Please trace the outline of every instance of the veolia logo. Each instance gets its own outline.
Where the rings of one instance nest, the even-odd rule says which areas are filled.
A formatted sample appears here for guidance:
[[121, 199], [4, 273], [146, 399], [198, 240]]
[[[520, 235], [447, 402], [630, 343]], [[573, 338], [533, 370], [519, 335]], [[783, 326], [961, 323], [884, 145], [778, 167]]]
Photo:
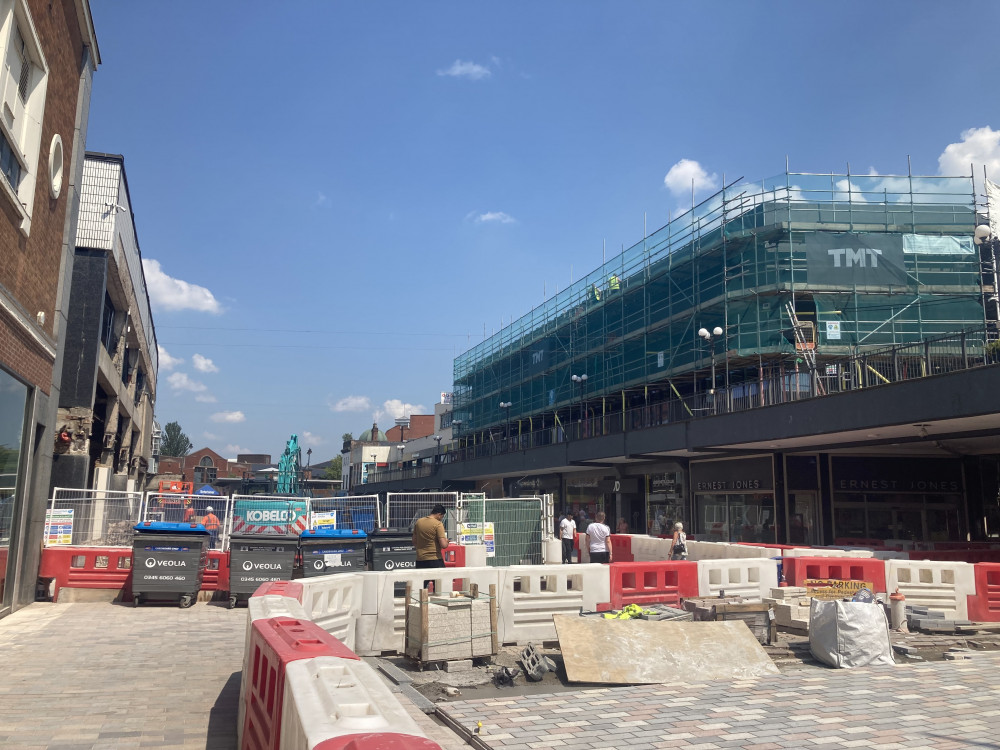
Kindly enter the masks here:
[[243, 571], [251, 571], [255, 569], [260, 570], [281, 570], [282, 568], [281, 564], [277, 563], [258, 563], [256, 564], [249, 560], [246, 560], [242, 565]]
[[325, 564], [323, 560], [317, 560], [315, 561], [314, 562], [314, 567], [316, 570], [320, 570], [324, 569], [325, 565]]
[[384, 566], [384, 570], [390, 571], [396, 568], [415, 568], [415, 563], [411, 561], [397, 561], [390, 559], [385, 561]]
[[154, 558], [146, 558], [145, 565], [147, 568], [164, 567], [162, 566], [171, 567], [187, 567], [187, 561], [171, 560], [158, 560]]
[[145, 566], [148, 568], [155, 568], [156, 566], [156, 560], [153, 558], [146, 558], [145, 561]]

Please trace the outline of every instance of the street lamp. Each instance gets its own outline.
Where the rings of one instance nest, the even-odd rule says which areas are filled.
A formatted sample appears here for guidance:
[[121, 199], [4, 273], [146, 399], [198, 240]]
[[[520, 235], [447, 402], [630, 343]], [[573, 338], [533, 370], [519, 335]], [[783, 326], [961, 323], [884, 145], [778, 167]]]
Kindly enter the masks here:
[[442, 436], [438, 435], [434, 435], [433, 438], [436, 442], [435, 464], [438, 464], [440, 461], [440, 447]]
[[712, 353], [711, 364], [711, 382], [712, 384], [710, 393], [714, 396], [716, 388], [716, 359], [715, 342], [725, 333], [721, 327], [716, 326], [710, 333], [705, 327], [698, 330], [698, 335], [712, 346], [711, 355]]
[[404, 459], [403, 452], [405, 448], [404, 444], [400, 443], [397, 447], [399, 451], [400, 472], [403, 470]]
[[311, 456], [312, 452], [313, 452], [311, 448], [308, 448], [306, 452], [307, 454], [307, 467], [308, 469], [311, 465]]
[[499, 407], [505, 415], [505, 439], [509, 439], [509, 419], [510, 409], [512, 405], [512, 402], [506, 402], [502, 401], [499, 403]]
[[580, 386], [580, 414], [578, 422], [582, 422], [584, 417], [584, 401], [586, 382], [589, 376], [585, 373], [580, 375], [575, 374], [571, 375], [571, 380]]
[[[377, 469], [377, 453], [374, 452], [371, 454], [373, 467], [371, 473], [373, 476]], [[374, 481], [374, 479], [371, 480]]]

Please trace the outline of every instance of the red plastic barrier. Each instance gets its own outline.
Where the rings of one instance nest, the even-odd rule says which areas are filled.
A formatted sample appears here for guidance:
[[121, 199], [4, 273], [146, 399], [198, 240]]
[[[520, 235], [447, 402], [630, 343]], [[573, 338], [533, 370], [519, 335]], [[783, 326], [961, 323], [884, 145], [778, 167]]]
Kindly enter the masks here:
[[203, 573], [203, 578], [201, 590], [210, 591], [229, 591], [229, 552], [220, 550], [208, 550], [207, 566]]
[[982, 549], [953, 549], [949, 550], [916, 550], [908, 552], [909, 560], [950, 561], [974, 563], [1000, 563], [1000, 550]]
[[314, 746], [314, 750], [442, 750], [438, 744], [427, 738], [393, 733], [375, 733], [371, 734], [356, 734], [344, 735], [322, 741]]
[[261, 584], [251, 597], [272, 595], [292, 598], [301, 602], [303, 591], [303, 585], [297, 582], [280, 580], [281, 581], [271, 581]]
[[698, 596], [698, 584], [697, 563], [693, 561], [655, 561], [653, 562], [614, 562], [610, 565], [611, 583], [611, 609], [620, 609], [629, 604], [642, 604], [662, 603], [676, 606], [683, 597]]
[[341, 642], [311, 621], [279, 617], [256, 620], [252, 622], [249, 643], [250, 680], [246, 690], [242, 750], [271, 750], [277, 747], [279, 740], [287, 663], [322, 656], [355, 659], [360, 659]]
[[611, 542], [612, 560], [616, 562], [634, 562], [634, 557], [631, 547], [631, 536], [627, 535], [612, 534], [609, 538]]
[[452, 543], [447, 547], [442, 550], [445, 567], [465, 567], [466, 563], [466, 551], [464, 546]]
[[886, 592], [885, 562], [881, 560], [870, 558], [799, 557], [782, 557], [782, 575], [789, 586], [803, 586], [806, 579], [823, 579], [865, 581], [870, 581], [878, 592]]
[[122, 600], [130, 600], [131, 594], [132, 547], [84, 547], [59, 546], [43, 548], [39, 570], [39, 577], [55, 581], [53, 601], [58, 601], [59, 592], [63, 587], [120, 590]]
[[968, 618], [975, 622], [1000, 622], [1000, 564], [994, 563], [980, 563], [975, 565], [976, 594], [967, 596], [968, 610]]

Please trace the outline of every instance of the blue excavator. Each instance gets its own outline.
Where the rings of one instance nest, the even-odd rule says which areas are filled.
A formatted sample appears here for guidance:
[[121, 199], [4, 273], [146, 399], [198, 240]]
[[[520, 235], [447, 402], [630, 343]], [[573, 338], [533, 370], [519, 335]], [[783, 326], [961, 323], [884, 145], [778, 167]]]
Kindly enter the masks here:
[[276, 490], [279, 495], [290, 496], [297, 496], [302, 494], [301, 450], [299, 446], [296, 434], [292, 434], [279, 461]]

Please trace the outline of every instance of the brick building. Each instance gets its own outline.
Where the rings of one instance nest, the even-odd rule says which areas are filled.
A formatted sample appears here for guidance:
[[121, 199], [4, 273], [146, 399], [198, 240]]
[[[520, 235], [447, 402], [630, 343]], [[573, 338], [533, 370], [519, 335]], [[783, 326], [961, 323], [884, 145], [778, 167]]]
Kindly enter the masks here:
[[100, 58], [88, 0], [6, 0], [0, 3], [0, 194], [0, 415], [0, 607], [0, 617], [33, 601], [57, 424], [56, 412], [62, 381], [62, 361], [77, 212], [93, 76]]

